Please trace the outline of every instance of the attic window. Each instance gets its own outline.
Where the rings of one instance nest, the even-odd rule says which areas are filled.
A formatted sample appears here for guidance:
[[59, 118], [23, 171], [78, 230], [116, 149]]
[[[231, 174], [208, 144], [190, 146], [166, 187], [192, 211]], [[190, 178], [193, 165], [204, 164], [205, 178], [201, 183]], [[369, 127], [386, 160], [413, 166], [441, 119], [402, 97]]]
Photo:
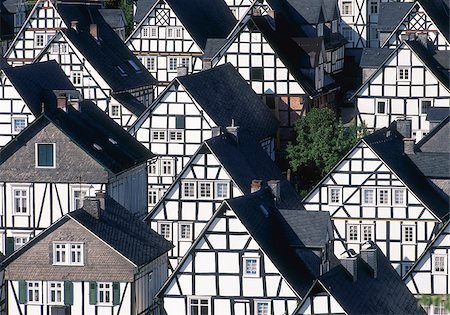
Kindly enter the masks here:
[[109, 140], [109, 142], [115, 145], [117, 144], [117, 140], [116, 142], [115, 140], [111, 138], [107, 139]]
[[94, 143], [93, 146], [94, 148], [100, 151], [101, 149], [102, 151], [102, 147], [99, 145]]
[[139, 67], [133, 60], [129, 59], [128, 62], [133, 68], [136, 72], [140, 72], [141, 70]]
[[119, 72], [121, 76], [127, 76], [127, 74], [121, 66], [117, 65], [116, 67]]

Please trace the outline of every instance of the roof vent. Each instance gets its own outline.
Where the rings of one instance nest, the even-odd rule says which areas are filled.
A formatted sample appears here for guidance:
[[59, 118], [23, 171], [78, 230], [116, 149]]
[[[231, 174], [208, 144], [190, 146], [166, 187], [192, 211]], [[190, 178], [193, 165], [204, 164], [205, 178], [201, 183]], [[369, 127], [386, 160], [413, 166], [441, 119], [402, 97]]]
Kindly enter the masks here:
[[253, 193], [259, 191], [261, 189], [262, 181], [263, 180], [259, 180], [256, 179], [252, 180], [251, 185], [251, 193]]
[[95, 143], [93, 145], [94, 148], [100, 151], [101, 149], [102, 151], [102, 147], [99, 145]]
[[109, 140], [108, 138], [109, 142], [115, 145], [117, 145], [117, 141], [113, 140], [115, 139], [109, 138]]

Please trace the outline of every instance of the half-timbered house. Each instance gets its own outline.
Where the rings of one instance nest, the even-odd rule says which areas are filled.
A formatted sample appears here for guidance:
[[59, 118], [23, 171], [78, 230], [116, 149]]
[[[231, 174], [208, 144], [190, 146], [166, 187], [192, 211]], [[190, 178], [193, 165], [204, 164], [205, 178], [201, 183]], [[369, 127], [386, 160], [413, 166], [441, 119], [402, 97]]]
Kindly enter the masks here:
[[[375, 242], [388, 258], [399, 273], [404, 275], [425, 249], [428, 244], [436, 235], [436, 226], [449, 218], [449, 205], [448, 198], [437, 185], [442, 178], [433, 178], [429, 167], [434, 164], [439, 165], [438, 152], [433, 152], [437, 157], [426, 163], [433, 154], [422, 154], [420, 145], [414, 145], [414, 139], [411, 139], [410, 121], [398, 121], [396, 127], [384, 128], [360, 140], [355, 146], [303, 200], [306, 210], [328, 211], [334, 223], [336, 241], [335, 248], [337, 256], [349, 248], [358, 252], [364, 242], [371, 240]], [[439, 145], [448, 147], [448, 141]], [[447, 161], [443, 160], [439, 163], [449, 163], [447, 153]], [[401, 130], [401, 135], [396, 129]]]
[[[83, 97], [93, 101], [112, 118], [123, 127], [129, 127], [153, 100], [153, 87], [156, 81], [152, 76], [133, 54], [104, 19], [100, 11], [100, 3], [59, 3], [57, 7], [50, 3], [46, 4], [41, 0], [36, 4], [27, 21], [6, 54], [6, 58], [10, 64], [17, 65], [50, 60], [56, 60], [76, 88], [82, 93]], [[20, 45], [26, 45], [26, 49], [22, 50]], [[34, 41], [27, 39], [33, 36]]]
[[44, 113], [5, 146], [0, 153], [1, 252], [9, 254], [49, 226], [68, 212], [80, 207], [85, 196], [91, 196], [98, 190], [104, 191], [133, 213], [147, 213], [147, 161], [154, 155], [99, 110], [93, 103], [86, 101], [69, 100], [64, 92], [59, 91], [55, 92], [50, 91], [42, 101], [45, 108]]
[[181, 0], [162, 0], [160, 1], [137, 1], [137, 10], [140, 15], [135, 15], [135, 19], [140, 19], [139, 23], [126, 42], [130, 50], [134, 52], [147, 68], [157, 79], [160, 93], [178, 74], [179, 69], [184, 74], [202, 70], [202, 62], [200, 58], [205, 51], [208, 39], [225, 39], [230, 34], [237, 22], [229, 8], [223, 0], [192, 0], [188, 2]]
[[0, 3], [0, 56], [7, 50], [8, 46], [14, 38], [14, 36], [20, 29], [25, 21], [27, 12], [26, 2], [23, 0], [2, 0]]
[[[218, 135], [205, 141], [200, 147], [177, 177], [164, 196], [153, 208], [145, 219], [153, 229], [163, 235], [176, 246], [168, 253], [172, 269], [176, 266], [218, 208], [223, 200], [249, 194], [265, 186], [270, 185], [278, 192], [277, 200], [280, 207], [285, 209], [300, 207], [300, 198], [295, 192], [293, 188], [283, 177], [279, 169], [257, 142], [246, 134], [232, 127], [227, 129], [235, 133], [217, 131]], [[151, 189], [149, 193], [149, 203], [154, 204], [158, 198], [158, 191]]]
[[106, 22], [116, 33], [122, 40], [126, 40], [126, 35], [127, 21], [123, 10], [121, 9], [100, 9], [99, 11], [102, 16]]
[[229, 63], [209, 70], [177, 78], [160, 94], [151, 107], [147, 109], [129, 130], [138, 140], [159, 157], [151, 162], [149, 168], [149, 194], [153, 195], [149, 198], [150, 210], [155, 203], [154, 195], [157, 201], [172, 183], [175, 178], [204, 141], [212, 137], [212, 128], [218, 126], [229, 126], [233, 124], [259, 141], [270, 156], [274, 157], [274, 136], [277, 129], [278, 123], [270, 111], [239, 74]]
[[76, 99], [80, 99], [79, 93], [66, 77], [64, 73], [56, 62], [47, 62], [31, 65], [27, 65], [19, 67], [12, 67], [0, 58], [0, 115], [1, 119], [0, 128], [0, 148], [5, 145], [25, 128], [37, 117], [42, 113], [42, 96], [46, 90], [64, 90], [67, 94]]
[[379, 39], [381, 47], [394, 48], [398, 47], [403, 40], [414, 40], [418, 38], [424, 38], [421, 40], [426, 40], [438, 50], [448, 50], [450, 43], [449, 7], [443, 0], [429, 1], [422, 0], [413, 2], [398, 2], [384, 3], [380, 5], [378, 25]]
[[4, 262], [7, 285], [8, 314], [14, 315], [25, 314], [60, 315], [77, 314], [126, 314], [135, 315], [140, 314], [159, 313], [159, 308], [152, 299], [167, 278], [167, 252], [172, 245], [153, 231], [110, 197], [99, 196], [85, 200], [82, 208], [68, 213], [12, 255]]
[[296, 315], [329, 314], [418, 314], [425, 315], [424, 310], [417, 305], [417, 301], [402, 281], [381, 251], [375, 244], [367, 244], [359, 255], [346, 254], [341, 260], [340, 264], [327, 273], [321, 276], [316, 280], [295, 312]]
[[307, 292], [316, 277], [328, 270], [329, 261], [328, 252], [328, 245], [331, 235], [331, 224], [327, 213], [312, 213], [302, 210], [289, 210], [279, 211], [274, 204], [274, 196], [269, 189], [262, 189], [252, 194], [224, 201], [157, 295], [161, 301], [166, 314], [292, 314], [298, 303]]
[[[369, 130], [374, 130], [389, 126], [393, 121], [404, 118], [412, 120], [412, 136], [419, 140], [430, 131], [429, 123], [425, 118], [430, 107], [450, 107], [449, 69], [448, 62], [450, 55], [449, 51], [437, 51], [429, 47], [423, 41], [405, 41], [394, 50], [390, 50], [373, 58], [375, 62], [382, 61], [378, 57], [388, 55], [351, 98], [356, 101], [358, 125], [365, 124]], [[374, 70], [370, 68], [369, 73]]]

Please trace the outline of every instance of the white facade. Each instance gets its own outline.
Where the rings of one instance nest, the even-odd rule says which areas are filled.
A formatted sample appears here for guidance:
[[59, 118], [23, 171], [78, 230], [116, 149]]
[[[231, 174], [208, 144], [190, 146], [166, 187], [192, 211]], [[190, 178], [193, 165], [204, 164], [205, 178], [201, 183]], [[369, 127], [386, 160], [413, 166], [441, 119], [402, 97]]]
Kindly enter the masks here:
[[378, 156], [362, 139], [357, 146], [341, 161], [303, 201], [306, 209], [312, 211], [328, 211], [333, 222], [335, 233], [335, 254], [339, 257], [346, 249], [353, 249], [358, 253], [365, 242], [371, 240], [375, 242], [390, 261], [399, 274], [404, 275], [425, 249], [433, 235], [433, 229], [440, 221], [414, 193]]
[[430, 125], [426, 118], [427, 112], [430, 107], [450, 107], [450, 88], [441, 82], [408, 45], [404, 43], [390, 56], [378, 70], [374, 72], [355, 95], [357, 106], [357, 123], [366, 125], [370, 131], [389, 126], [394, 121], [404, 118], [412, 120], [412, 137], [419, 140], [430, 131]]
[[325, 290], [323, 284], [322, 286], [319, 281], [317, 285], [318, 287], [319, 285], [324, 292], [307, 297], [305, 302], [304, 299], [300, 308], [296, 314], [299, 315], [329, 314], [343, 315], [347, 313], [345, 311], [331, 294]]

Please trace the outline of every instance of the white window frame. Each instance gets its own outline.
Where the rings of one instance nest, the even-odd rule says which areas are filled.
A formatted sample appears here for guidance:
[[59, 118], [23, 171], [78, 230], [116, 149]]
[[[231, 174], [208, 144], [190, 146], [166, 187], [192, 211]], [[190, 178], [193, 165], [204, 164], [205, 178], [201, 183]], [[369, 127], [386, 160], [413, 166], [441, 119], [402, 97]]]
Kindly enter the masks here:
[[[64, 282], [60, 281], [48, 281], [47, 284], [48, 294], [47, 298], [49, 306], [50, 305], [64, 305]], [[60, 293], [60, 301], [52, 301], [52, 294], [53, 290], [55, 293], [55, 300], [59, 291]], [[56, 287], [52, 288], [52, 286], [53, 285]]]
[[[178, 64], [178, 57], [167, 56], [167, 71], [170, 72], [177, 72]], [[176, 61], [175, 62], [173, 65], [172, 61]]]
[[[38, 32], [37, 31], [34, 35], [34, 43], [36, 48], [43, 48], [46, 44], [46, 33]], [[39, 40], [38, 39], [41, 35], [42, 37], [42, 42]]]
[[[84, 243], [80, 242], [53, 242], [52, 248], [53, 254], [52, 264], [56, 266], [84, 266]], [[79, 252], [81, 253], [81, 257], [80, 262], [73, 262], [72, 259], [72, 253], [74, 252], [78, 252], [78, 250], [74, 250], [73, 251], [72, 246], [80, 246], [81, 248]], [[64, 249], [59, 251], [64, 254], [65, 258], [65, 260], [60, 262], [56, 261], [57, 255], [57, 245], [64, 245]]]
[[[193, 224], [191, 223], [184, 222], [180, 222], [178, 225], [179, 241], [192, 241], [193, 237], [193, 229], [192, 231]], [[183, 232], [182, 234], [183, 229], [183, 226], [188, 226], [189, 228], [189, 234], [186, 238], [186, 236], [183, 237]]]
[[[375, 104], [375, 113], [378, 115], [386, 115], [389, 111], [388, 109], [389, 103], [388, 99], [376, 99]], [[384, 112], [379, 112], [379, 106], [378, 106], [380, 102], [384, 102], [385, 103], [384, 108]]]
[[[401, 229], [402, 234], [401, 235], [401, 240], [402, 244], [415, 244], [416, 242], [416, 225], [404, 224]], [[407, 240], [406, 237], [406, 231], [410, 228], [412, 228], [412, 240]]]
[[[12, 214], [16, 216], [18, 216], [22, 215], [26, 216], [30, 214], [30, 191], [29, 187], [21, 186], [15, 186], [13, 187], [12, 188], [12, 195], [13, 205]], [[17, 205], [18, 200], [16, 200], [16, 191], [25, 191], [27, 195], [23, 196], [24, 195], [17, 196], [20, 200], [20, 209], [23, 209], [23, 204], [25, 201], [26, 211], [24, 212], [22, 211], [18, 212], [16, 211]]]
[[159, 174], [159, 159], [154, 159], [149, 162], [148, 169], [148, 174], [151, 175], [158, 176]]
[[[151, 206], [155, 206], [158, 202], [160, 198], [159, 189], [151, 188], [149, 188], [148, 191], [148, 196], [147, 194], [148, 200], [148, 205]], [[151, 198], [154, 198], [155, 200], [155, 202], [151, 202]], [[154, 194], [152, 197], [150, 195], [151, 193]]]
[[[19, 249], [25, 245], [30, 239], [30, 234], [15, 234], [13, 235], [14, 243], [14, 249], [15, 251]], [[17, 242], [17, 240], [21, 240], [21, 243]]]
[[[48, 143], [42, 142], [44, 143], [36, 143], [35, 146], [35, 167], [38, 168], [44, 168], [51, 169], [56, 168], [56, 144], [54, 143]], [[53, 166], [39, 166], [38, 163], [38, 146], [42, 144], [49, 144], [53, 146]]]
[[[374, 236], [375, 228], [374, 224], [361, 224], [360, 233], [360, 239], [361, 243], [363, 243], [368, 241], [372, 241], [374, 240]], [[370, 228], [370, 238], [368, 239], [365, 238], [365, 233], [364, 229], [366, 228]]]
[[[347, 227], [346, 225], [347, 231], [347, 236], [346, 234], [347, 243], [360, 243], [361, 236], [360, 229], [360, 224], [354, 223], [347, 223]], [[356, 228], [356, 239], [351, 239], [351, 232], [352, 228]]]
[[[159, 160], [160, 166], [159, 165], [160, 176], [174, 176], [175, 170], [175, 163], [174, 159], [164, 158], [163, 158]], [[164, 163], [169, 163], [166, 165], [168, 165], [170, 172], [164, 171], [165, 167]]]
[[[376, 189], [374, 188], [363, 188], [362, 190], [361, 201], [362, 205], [368, 206], [372, 206], [376, 205], [376, 197], [377, 199]], [[370, 191], [372, 192], [372, 202], [366, 202], [365, 197], [365, 192], [367, 192]]]
[[[120, 116], [120, 105], [116, 104], [111, 104], [109, 108], [109, 113], [111, 118], [120, 118], [121, 114]], [[115, 113], [115, 109], [117, 109], [117, 114]]]
[[[36, 305], [41, 305], [42, 303], [42, 282], [40, 281], [26, 281], [27, 287], [26, 294], [27, 300], [27, 304], [31, 305], [35, 304]], [[31, 289], [33, 293], [34, 298], [37, 291], [38, 294], [38, 300], [32, 299], [34, 300], [30, 301], [29, 296], [30, 289]], [[33, 284], [31, 288], [30, 288], [30, 284]]]
[[[184, 141], [184, 131], [181, 129], [169, 129], [168, 132], [168, 141], [171, 142], [180, 143]], [[172, 134], [175, 134], [175, 138], [173, 140], [172, 138]]]
[[158, 38], [158, 26], [143, 26], [142, 31], [142, 38]]
[[77, 87], [83, 86], [83, 71], [71, 71], [70, 76], [70, 80], [73, 85]]
[[[428, 112], [428, 111], [432, 106], [433, 108], [433, 99], [427, 98], [423, 98], [419, 100], [420, 104], [419, 112], [421, 116], [426, 116]], [[423, 107], [422, 103], [424, 102], [430, 102], [430, 106], [427, 111], [427, 112], [423, 113], [425, 112], [422, 111]]]
[[[169, 222], [158, 222], [158, 233], [168, 240], [171, 240], [172, 238], [172, 224]], [[163, 234], [163, 230], [162, 227], [164, 226], [168, 226], [168, 234]]]
[[[188, 299], [188, 315], [193, 315], [191, 311], [192, 305], [192, 300], [198, 300], [199, 302], [199, 304], [195, 306], [201, 306], [200, 302], [201, 300], [205, 301], [206, 300], [208, 302], [207, 307], [208, 305], [208, 310], [207, 314], [210, 315], [211, 315], [211, 304], [210, 297], [202, 296], [189, 296]], [[201, 308], [199, 308], [197, 312], [197, 314], [201, 314]]]
[[[369, 11], [371, 15], [378, 14], [379, 14], [379, 5], [378, 0], [370, 0], [369, 3]], [[372, 8], [376, 8], [376, 12], [373, 12]]]
[[166, 39], [182, 39], [183, 37], [183, 29], [184, 28], [175, 26], [176, 27], [166, 27]]
[[[353, 1], [351, 1], [345, 0], [341, 2], [342, 11], [341, 14], [343, 16], [352, 16], [353, 14]], [[346, 10], [348, 5], [349, 5], [350, 10]]]
[[144, 65], [148, 71], [152, 72], [156, 72], [157, 70], [157, 56], [148, 56], [144, 57]]
[[[342, 195], [343, 191], [342, 186], [329, 186], [328, 189], [328, 204], [331, 205], [342, 205], [343, 199], [342, 201], [343, 197]], [[332, 191], [336, 191], [336, 189], [339, 193], [339, 200], [337, 201], [333, 201], [332, 198]]]
[[[19, 134], [22, 130], [26, 128], [28, 124], [27, 121], [27, 117], [25, 116], [13, 116], [12, 119], [12, 134]], [[16, 121], [24, 121], [24, 128], [20, 129], [21, 130], [16, 129]]]
[[[439, 275], [447, 275], [448, 266], [448, 259], [446, 254], [434, 253], [431, 255], [432, 265], [432, 274]], [[444, 270], [442, 271], [437, 271], [436, 268], [436, 262], [437, 258], [445, 260], [444, 261]]]
[[[260, 257], [258, 254], [254, 253], [245, 253], [242, 258], [243, 268], [243, 277], [255, 278], [259, 278], [260, 276]], [[247, 269], [247, 261], [249, 261], [250, 260], [254, 260], [256, 261], [255, 268], [255, 273], [251, 272], [249, 273]]]
[[[196, 198], [196, 194], [197, 186], [195, 181], [186, 181], [184, 179], [181, 183], [181, 187], [182, 191], [181, 194], [183, 198], [190, 199], [194, 199]], [[193, 194], [186, 195], [185, 185], [192, 185], [193, 189]]]
[[[230, 183], [225, 181], [218, 181], [216, 182], [215, 183], [215, 193], [214, 195], [216, 199], [225, 200], [223, 199], [228, 199], [230, 196]], [[219, 185], [226, 185], [226, 191], [225, 189], [226, 195], [219, 195]]]
[[[271, 311], [271, 300], [255, 300], [254, 303], [254, 311], [255, 315], [268, 315], [272, 314]], [[258, 305], [261, 304], [266, 304], [267, 306], [267, 313], [259, 313], [258, 310]]]
[[[111, 282], [97, 282], [97, 301], [96, 305], [103, 306], [111, 306], [113, 303], [113, 283]], [[100, 302], [101, 298], [100, 300], [101, 295], [101, 291], [102, 292], [105, 294], [105, 299], [106, 297], [106, 293], [109, 293], [109, 301]], [[101, 288], [101, 286], [109, 286], [109, 288]]]
[[[392, 205], [397, 206], [405, 206], [406, 204], [406, 189], [400, 188], [394, 188], [392, 191]], [[402, 192], [402, 202], [400, 203], [399, 204], [396, 200], [396, 192]]]
[[[164, 143], [167, 142], [167, 130], [163, 129], [151, 129], [151, 136], [152, 142]], [[155, 137], [156, 133], [159, 136]], [[162, 136], [164, 137], [161, 137]]]
[[[411, 67], [405, 66], [398, 66], [397, 69], [397, 81], [404, 82], [409, 82], [411, 79]], [[407, 76], [405, 75], [406, 73], [407, 75]]]
[[[76, 210], [83, 206], [82, 205], [81, 199], [80, 202], [80, 207], [77, 206], [77, 200], [80, 198], [76, 198], [75, 194], [78, 193], [80, 193], [80, 197], [83, 198], [83, 199], [88, 196], [89, 192], [89, 186], [81, 185], [82, 186], [78, 185], [76, 186], [74, 185], [71, 189], [71, 211]], [[84, 192], [84, 196], [82, 196], [83, 194]]]
[[[214, 196], [213, 189], [213, 182], [207, 181], [200, 181], [197, 183], [198, 187], [197, 186], [198, 194], [198, 199], [213, 199], [213, 194]], [[205, 187], [209, 186], [209, 195], [202, 195], [202, 186], [206, 186]], [[205, 192], [207, 191], [206, 189]]]
[[[391, 197], [390, 194], [391, 193], [390, 189], [384, 188], [379, 188], [381, 189], [377, 189], [377, 202], [378, 206], [389, 206], [390, 204]], [[381, 201], [381, 192], [383, 191], [387, 191], [387, 202], [383, 203]]]

